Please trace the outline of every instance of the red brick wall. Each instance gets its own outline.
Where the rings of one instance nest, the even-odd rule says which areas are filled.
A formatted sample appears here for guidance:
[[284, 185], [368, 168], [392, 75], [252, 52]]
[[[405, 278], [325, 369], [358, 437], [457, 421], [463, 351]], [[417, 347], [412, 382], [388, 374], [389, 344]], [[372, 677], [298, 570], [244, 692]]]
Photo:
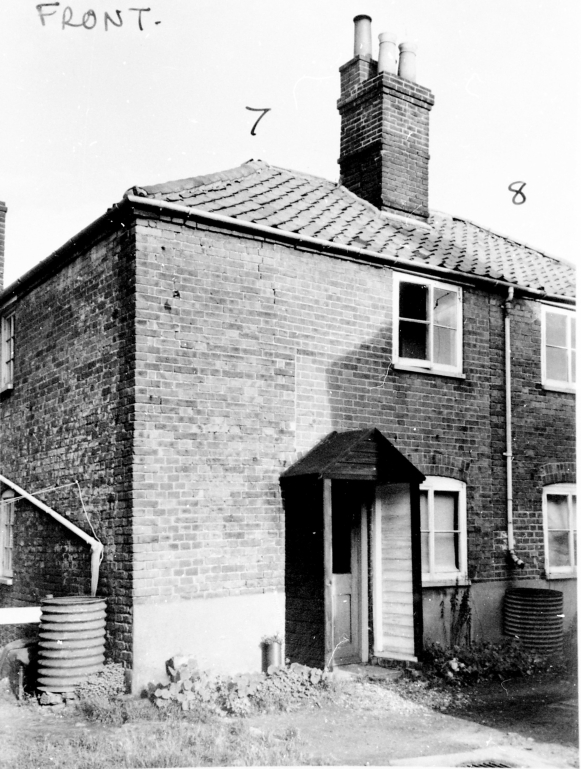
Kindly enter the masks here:
[[[131, 534], [130, 503], [133, 371], [133, 248], [131, 235], [124, 231], [99, 243], [25, 295], [16, 304], [15, 388], [0, 400], [1, 429], [0, 472], [30, 492], [78, 481], [92, 525], [105, 547], [98, 592], [108, 597], [108, 628], [113, 634], [115, 659], [131, 660]], [[0, 606], [35, 604], [45, 595], [90, 594], [90, 550], [85, 543], [39, 509], [20, 500], [15, 513], [14, 584], [0, 586]], [[92, 536], [75, 486], [39, 495], [44, 502]]]
[[[395, 371], [391, 365], [392, 321], [392, 272], [189, 224], [143, 221], [137, 226], [139, 299], [138, 306], [135, 513], [135, 593], [139, 601], [210, 596], [277, 589], [283, 587], [283, 520], [278, 477], [283, 469], [330, 431], [376, 426], [425, 472], [447, 472], [466, 481], [468, 488], [470, 575], [477, 580], [508, 578], [505, 549], [504, 373], [503, 296], [464, 288], [464, 379]], [[533, 493], [530, 479], [546, 461], [572, 461], [573, 417], [571, 396], [540, 391], [540, 332], [537, 305], [528, 301], [516, 303], [513, 322], [515, 355], [515, 405], [515, 522], [518, 551], [528, 563], [524, 575], [539, 576], [540, 563], [527, 555], [542, 548], [540, 486]], [[541, 424], [545, 431], [541, 440], [532, 440]], [[519, 450], [526, 434], [531, 442]]]
[[140, 601], [216, 596], [283, 589], [283, 521], [278, 482], [284, 459], [293, 449], [294, 389], [294, 354], [280, 334], [276, 291], [263, 274], [265, 255], [262, 243], [194, 230], [166, 222], [138, 225], [136, 391], [134, 502], [135, 600]]
[[575, 482], [575, 457], [574, 394], [546, 390], [541, 383], [541, 362], [540, 347], [541, 325], [541, 308], [539, 304], [520, 300], [515, 302], [511, 314], [513, 401], [513, 467], [515, 535], [519, 555], [525, 562], [524, 576], [538, 576], [544, 571], [543, 521], [540, 503], [542, 488], [546, 483]]

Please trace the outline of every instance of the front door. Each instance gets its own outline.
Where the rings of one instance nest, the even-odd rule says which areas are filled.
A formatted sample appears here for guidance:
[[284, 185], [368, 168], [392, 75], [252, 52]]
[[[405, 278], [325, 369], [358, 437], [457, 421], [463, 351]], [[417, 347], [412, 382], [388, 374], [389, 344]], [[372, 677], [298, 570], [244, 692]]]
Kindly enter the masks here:
[[333, 481], [332, 488], [332, 581], [333, 603], [333, 660], [335, 664], [347, 664], [361, 661], [361, 629], [360, 625], [361, 577], [361, 513], [362, 501], [355, 484], [345, 481]]

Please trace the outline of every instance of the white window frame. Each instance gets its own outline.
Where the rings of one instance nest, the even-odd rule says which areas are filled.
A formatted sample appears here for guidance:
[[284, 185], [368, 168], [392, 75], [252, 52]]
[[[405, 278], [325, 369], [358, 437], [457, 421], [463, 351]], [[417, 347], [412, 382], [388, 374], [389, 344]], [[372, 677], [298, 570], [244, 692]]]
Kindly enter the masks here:
[[[541, 352], [542, 384], [549, 389], [572, 391], [576, 391], [576, 384], [574, 380], [574, 374], [575, 374], [572, 354], [575, 349], [572, 344], [572, 328], [576, 321], [575, 313], [571, 310], [554, 306], [542, 305], [542, 343]], [[566, 380], [553, 379], [548, 376], [547, 367], [546, 345], [547, 313], [562, 315], [568, 318], [567, 325], [567, 345], [565, 349], [567, 350], [567, 365], [568, 371]]]
[[14, 378], [15, 335], [15, 314], [11, 313], [0, 317], [0, 392], [13, 388]]
[[[577, 571], [575, 560], [574, 537], [573, 532], [576, 528], [573, 510], [572, 497], [576, 497], [576, 484], [568, 483], [560, 483], [556, 484], [551, 484], [543, 487], [543, 522], [545, 557], [545, 571], [547, 579], [576, 577]], [[568, 496], [568, 516], [569, 546], [571, 557], [571, 563], [566, 566], [552, 566], [550, 562], [548, 517], [547, 498], [550, 495]]]
[[9, 490], [1, 494], [0, 501], [0, 584], [12, 584], [13, 572], [14, 538], [13, 537], [15, 506], [16, 502], [14, 492]]
[[[393, 338], [393, 360], [395, 367], [419, 372], [457, 376], [462, 376], [463, 364], [462, 358], [463, 314], [462, 308], [463, 302], [461, 287], [456, 285], [418, 276], [394, 272], [394, 298], [393, 305], [394, 309]], [[427, 322], [429, 330], [428, 338], [429, 358], [425, 360], [401, 356], [399, 351], [400, 301], [400, 287], [401, 283], [414, 283], [428, 287], [429, 293], [429, 308], [433, 307], [433, 289], [452, 291], [457, 294], [456, 360], [456, 365], [447, 365], [433, 361], [433, 321], [430, 316]]]
[[[427, 476], [425, 481], [420, 485], [420, 492], [425, 491], [428, 496], [428, 532], [429, 542], [429, 571], [425, 572], [422, 565], [422, 586], [441, 585], [468, 584], [467, 557], [467, 527], [466, 504], [466, 484], [460, 480], [439, 476]], [[435, 566], [434, 551], [435, 532], [434, 525], [434, 493], [438, 491], [457, 493], [458, 497], [458, 528], [459, 550], [458, 555], [459, 569], [451, 571], [438, 571]], [[421, 529], [421, 534], [425, 533], [425, 529]]]

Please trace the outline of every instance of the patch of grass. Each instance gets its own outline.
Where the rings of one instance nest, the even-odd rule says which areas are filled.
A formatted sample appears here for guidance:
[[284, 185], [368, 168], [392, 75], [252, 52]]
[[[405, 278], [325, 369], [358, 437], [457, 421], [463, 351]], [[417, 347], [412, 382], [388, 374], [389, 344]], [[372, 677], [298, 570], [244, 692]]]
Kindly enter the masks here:
[[296, 731], [288, 730], [282, 734], [266, 734], [256, 729], [251, 729], [243, 721], [229, 722], [217, 720], [209, 724], [172, 720], [163, 722], [127, 724], [119, 729], [104, 731], [100, 733], [69, 738], [46, 737], [41, 741], [31, 741], [23, 746], [12, 769], [34, 769], [52, 766], [62, 769], [107, 769], [153, 767], [217, 766], [259, 766], [302, 765], [313, 763], [299, 749]]
[[101, 696], [96, 697], [83, 698], [76, 703], [72, 712], [72, 718], [82, 718], [91, 723], [98, 723], [108, 726], [121, 726], [125, 724], [146, 721], [155, 721], [159, 722], [170, 721], [196, 720], [206, 723], [214, 718], [209, 712], [186, 713], [174, 703], [166, 709], [160, 710], [147, 699], [123, 699]]

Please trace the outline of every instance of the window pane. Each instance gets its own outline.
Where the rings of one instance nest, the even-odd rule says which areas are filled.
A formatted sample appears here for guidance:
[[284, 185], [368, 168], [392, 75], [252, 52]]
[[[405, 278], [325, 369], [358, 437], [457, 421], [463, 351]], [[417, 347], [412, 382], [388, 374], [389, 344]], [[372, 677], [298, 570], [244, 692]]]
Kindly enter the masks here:
[[446, 290], [435, 287], [434, 295], [433, 320], [435, 324], [452, 328], [457, 328], [457, 292], [452, 290]]
[[352, 500], [340, 485], [334, 487], [332, 501], [332, 570], [334, 574], [347, 574], [351, 572], [351, 543], [353, 516]]
[[403, 357], [423, 360], [427, 360], [427, 340], [428, 328], [426, 324], [406, 321], [400, 321], [399, 342], [399, 355]]
[[446, 365], [456, 365], [456, 330], [434, 326], [433, 332], [434, 336], [434, 347], [433, 352], [434, 358], [434, 362]]
[[562, 530], [569, 530], [567, 495], [547, 495], [547, 512], [548, 526], [549, 530], [553, 529]]
[[571, 354], [571, 364], [572, 368], [571, 370], [572, 382], [576, 382], [576, 354], [574, 350]]
[[429, 572], [429, 539], [427, 533], [422, 533], [421, 538], [421, 548], [422, 572]]
[[569, 536], [568, 532], [549, 532], [549, 555], [550, 565], [554, 567], [561, 566], [570, 566], [569, 540]]
[[546, 341], [547, 345], [566, 347], [567, 345], [567, 316], [561, 314], [546, 312]]
[[437, 571], [453, 571], [458, 569], [458, 535], [453, 533], [445, 534], [436, 533], [435, 538], [435, 563]]
[[577, 528], [577, 514], [576, 499], [576, 495], [572, 495], [572, 527], [575, 531]]
[[434, 526], [436, 531], [453, 531], [458, 529], [457, 520], [457, 493], [453, 492], [437, 492], [434, 492]]
[[428, 318], [427, 312], [428, 304], [428, 287], [426, 286], [414, 283], [400, 283], [400, 301], [399, 310], [400, 318], [404, 318], [422, 320], [426, 321]]
[[546, 370], [547, 378], [566, 382], [568, 381], [567, 370], [567, 352], [565, 349], [550, 347], [546, 347]]
[[571, 347], [576, 350], [576, 324], [575, 319], [576, 318], [572, 317], [570, 319], [569, 317], [571, 329]]
[[421, 527], [422, 530], [428, 530], [429, 526], [428, 513], [428, 495], [426, 491], [420, 491], [420, 505]]

